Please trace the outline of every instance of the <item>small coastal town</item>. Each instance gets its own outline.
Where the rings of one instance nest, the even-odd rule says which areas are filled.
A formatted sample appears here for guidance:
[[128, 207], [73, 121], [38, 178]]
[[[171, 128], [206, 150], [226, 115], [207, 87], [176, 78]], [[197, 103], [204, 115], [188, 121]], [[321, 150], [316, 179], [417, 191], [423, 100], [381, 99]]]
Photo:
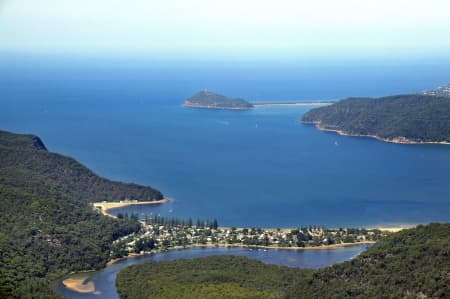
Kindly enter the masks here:
[[[181, 219], [156, 216], [141, 221], [142, 227], [141, 231], [121, 238], [115, 241], [111, 254], [111, 258], [120, 258], [132, 254], [141, 254], [167, 250], [171, 248], [183, 248], [197, 246], [234, 246], [265, 249], [271, 248], [288, 249], [314, 249], [339, 247], [357, 244], [372, 244], [390, 232], [378, 229], [352, 228], [328, 228], [316, 226], [305, 226], [290, 229], [219, 227], [217, 220], [197, 220], [195, 225], [191, 219]], [[118, 218], [136, 218], [136, 215], [126, 215], [118, 214]]]

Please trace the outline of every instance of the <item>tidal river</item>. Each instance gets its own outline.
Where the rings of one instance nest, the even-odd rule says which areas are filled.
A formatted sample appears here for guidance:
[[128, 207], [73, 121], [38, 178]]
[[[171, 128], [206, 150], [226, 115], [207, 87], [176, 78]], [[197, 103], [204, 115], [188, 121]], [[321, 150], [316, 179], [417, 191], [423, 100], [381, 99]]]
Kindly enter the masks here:
[[118, 262], [99, 271], [90, 273], [85, 283], [95, 287], [95, 293], [80, 293], [68, 289], [60, 281], [55, 287], [57, 292], [69, 298], [84, 299], [90, 298], [103, 299], [112, 299], [119, 298], [116, 288], [115, 283], [116, 276], [119, 271], [134, 264], [138, 264], [178, 259], [186, 259], [203, 257], [213, 255], [232, 255], [245, 256], [249, 258], [260, 260], [266, 263], [302, 268], [321, 268], [329, 266], [335, 263], [350, 260], [368, 248], [371, 245], [363, 244], [358, 245], [331, 249], [309, 250], [281, 250], [271, 249], [267, 250], [259, 249], [215, 247], [196, 247], [179, 250], [175, 250], [127, 259]]

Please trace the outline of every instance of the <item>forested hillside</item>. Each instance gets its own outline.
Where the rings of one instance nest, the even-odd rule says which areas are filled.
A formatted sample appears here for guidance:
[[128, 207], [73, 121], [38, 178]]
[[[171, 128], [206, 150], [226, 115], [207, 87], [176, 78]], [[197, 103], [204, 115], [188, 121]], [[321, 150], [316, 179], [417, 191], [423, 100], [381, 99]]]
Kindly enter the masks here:
[[390, 235], [379, 241], [372, 247], [353, 260], [320, 270], [306, 270], [270, 265], [243, 257], [223, 256], [216, 256], [190, 260], [182, 260], [138, 265], [134, 265], [121, 271], [116, 281], [121, 298], [127, 299], [156, 298], [450, 298], [450, 223], [421, 226]]
[[0, 131], [0, 298], [43, 298], [56, 296], [51, 290], [50, 281], [63, 274], [73, 271], [87, 270], [103, 266], [108, 258], [111, 242], [121, 236], [138, 230], [140, 226], [135, 220], [120, 220], [108, 218], [94, 212], [90, 206], [90, 201], [117, 200], [126, 198], [151, 200], [162, 198], [161, 192], [148, 187], [109, 181], [99, 177], [73, 159], [57, 154], [48, 152], [41, 140], [37, 136], [16, 134]]
[[[16, 185], [20, 183], [18, 180], [25, 174], [24, 171], [32, 171], [33, 175], [27, 174], [33, 179], [38, 179], [43, 185], [41, 188], [46, 190], [51, 187], [57, 189], [65, 194], [77, 197], [85, 201], [97, 201], [101, 200], [116, 201], [126, 199], [148, 201], [161, 199], [162, 195], [159, 191], [152, 188], [129, 183], [115, 182], [100, 177], [84, 166], [73, 159], [59, 154], [48, 152], [42, 142], [37, 136], [12, 134], [4, 131], [0, 131], [0, 144], [1, 156], [0, 165], [3, 170], [8, 171], [8, 179]], [[27, 180], [21, 182], [27, 184]]]
[[450, 142], [450, 98], [416, 94], [418, 95], [401, 95], [374, 99], [368, 98], [352, 98], [340, 101], [332, 105], [313, 109], [303, 115], [302, 122], [306, 124], [315, 124], [321, 129], [339, 131], [351, 135], [361, 135], [376, 136], [380, 138], [391, 140], [418, 142]]
[[229, 98], [219, 94], [209, 91], [205, 90], [199, 92], [195, 94], [189, 98], [184, 102], [184, 106], [190, 107], [220, 109], [249, 109], [253, 108], [253, 105], [245, 100], [238, 98]]

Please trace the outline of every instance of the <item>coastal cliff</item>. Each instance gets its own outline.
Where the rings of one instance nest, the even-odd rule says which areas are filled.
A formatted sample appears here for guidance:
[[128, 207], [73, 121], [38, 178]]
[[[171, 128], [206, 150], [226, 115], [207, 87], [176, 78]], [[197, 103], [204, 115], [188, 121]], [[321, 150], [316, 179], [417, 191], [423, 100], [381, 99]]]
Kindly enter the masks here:
[[243, 99], [237, 98], [229, 98], [224, 96], [207, 90], [203, 90], [195, 94], [186, 100], [183, 105], [186, 107], [198, 108], [217, 109], [243, 110], [247, 110], [254, 108], [252, 104]]

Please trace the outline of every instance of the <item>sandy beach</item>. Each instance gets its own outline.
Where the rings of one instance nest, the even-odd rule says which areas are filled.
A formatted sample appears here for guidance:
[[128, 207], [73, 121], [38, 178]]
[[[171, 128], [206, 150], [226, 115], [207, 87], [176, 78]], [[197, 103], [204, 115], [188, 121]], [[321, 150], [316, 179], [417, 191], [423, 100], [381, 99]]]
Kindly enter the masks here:
[[389, 232], [393, 233], [398, 232], [405, 229], [415, 228], [418, 225], [416, 224], [398, 224], [400, 225], [392, 226], [382, 226], [370, 227], [367, 229], [377, 229], [381, 231]]
[[327, 106], [333, 104], [330, 102], [283, 102], [278, 103], [276, 102], [269, 102], [267, 103], [259, 102], [257, 103], [253, 103], [254, 108], [255, 107], [272, 106]]
[[82, 272], [84, 273], [79, 273], [71, 275], [69, 278], [63, 280], [62, 282], [65, 287], [73, 291], [81, 293], [88, 293], [99, 294], [99, 292], [96, 292], [95, 286], [93, 282], [91, 281], [86, 281], [90, 276], [90, 272]]
[[93, 207], [95, 208], [99, 208], [101, 211], [103, 215], [115, 218], [117, 217], [113, 215], [108, 213], [109, 210], [114, 208], [118, 208], [133, 205], [150, 205], [161, 204], [165, 203], [169, 201], [168, 199], [160, 199], [162, 200], [150, 201], [134, 201], [112, 202], [99, 202], [93, 203]]

